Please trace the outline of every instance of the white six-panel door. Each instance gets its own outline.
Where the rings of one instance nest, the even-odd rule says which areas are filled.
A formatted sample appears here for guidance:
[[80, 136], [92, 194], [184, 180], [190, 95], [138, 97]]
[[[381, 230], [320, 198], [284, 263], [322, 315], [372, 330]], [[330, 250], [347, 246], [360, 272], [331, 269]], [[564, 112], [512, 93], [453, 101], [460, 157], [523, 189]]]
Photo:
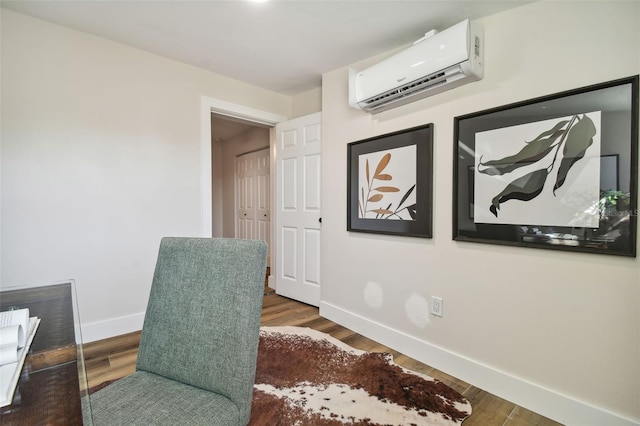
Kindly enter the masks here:
[[321, 210], [321, 112], [281, 123], [276, 126], [276, 153], [275, 167], [276, 181], [275, 231], [277, 267], [275, 269], [276, 293], [316, 306], [319, 306], [320, 296]]
[[236, 237], [244, 239], [258, 239], [263, 240], [270, 244], [270, 160], [269, 149], [262, 150], [241, 155], [236, 158], [236, 172], [237, 228]]

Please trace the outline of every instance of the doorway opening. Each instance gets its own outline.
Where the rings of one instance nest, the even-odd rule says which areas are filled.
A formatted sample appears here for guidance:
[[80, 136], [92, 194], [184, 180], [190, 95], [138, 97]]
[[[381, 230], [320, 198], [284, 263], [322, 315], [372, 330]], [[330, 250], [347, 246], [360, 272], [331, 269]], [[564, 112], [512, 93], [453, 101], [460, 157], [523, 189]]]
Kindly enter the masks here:
[[[201, 186], [201, 236], [206, 237], [219, 236], [223, 235], [222, 224], [222, 206], [219, 198], [214, 204], [214, 193], [221, 194], [220, 181], [215, 182], [217, 187], [214, 192], [213, 179], [221, 170], [219, 162], [222, 158], [218, 155], [214, 155], [214, 149], [221, 148], [213, 143], [212, 134], [212, 113], [229, 120], [256, 126], [266, 126], [272, 128], [278, 123], [286, 121], [287, 117], [209, 97], [201, 96], [200, 118], [201, 128]], [[273, 153], [274, 141], [274, 131], [270, 128], [269, 137], [269, 146]], [[214, 171], [214, 161], [216, 166]]]
[[[222, 128], [229, 130], [238, 134], [259, 129], [265, 130], [269, 133], [265, 143], [270, 153], [274, 152], [275, 142], [275, 125], [288, 119], [287, 117], [217, 99], [202, 96], [200, 112], [201, 117], [201, 234], [205, 237], [221, 237], [225, 235], [224, 208], [223, 199], [224, 195], [222, 177], [224, 159], [222, 155], [222, 145], [216, 142], [218, 138], [225, 139], [224, 135], [219, 134]], [[274, 267], [268, 267], [266, 284], [275, 289]], [[270, 266], [277, 261], [273, 240], [268, 249], [268, 261]], [[270, 205], [273, 205], [274, 191], [270, 190]], [[270, 188], [274, 187], [273, 173], [270, 179]], [[272, 220], [270, 234], [273, 235], [274, 224]], [[273, 168], [273, 158], [269, 159], [272, 170]], [[231, 206], [235, 206], [235, 202], [231, 200]], [[215, 140], [212, 135], [216, 134]]]
[[[267, 174], [265, 181], [264, 171], [269, 172], [270, 166], [270, 128], [267, 126], [225, 117], [212, 112], [211, 116], [212, 206], [213, 213], [212, 222], [212, 236], [217, 237], [254, 239], [259, 235], [243, 220], [255, 219], [254, 202], [259, 202], [263, 211], [271, 205], [269, 197], [271, 181]], [[262, 217], [269, 212], [261, 211]], [[261, 156], [253, 153], [262, 152]], [[256, 201], [253, 197], [260, 197]], [[256, 193], [259, 188], [262, 192]], [[238, 214], [241, 209], [242, 215]]]

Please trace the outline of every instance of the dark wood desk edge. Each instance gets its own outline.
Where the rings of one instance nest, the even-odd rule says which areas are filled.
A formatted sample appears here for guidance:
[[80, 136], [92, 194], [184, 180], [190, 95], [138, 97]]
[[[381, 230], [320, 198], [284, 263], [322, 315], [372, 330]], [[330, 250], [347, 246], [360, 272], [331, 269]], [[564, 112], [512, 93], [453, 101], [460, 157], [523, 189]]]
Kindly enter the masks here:
[[[33, 316], [39, 316], [42, 321], [24, 365], [13, 403], [0, 409], [0, 421], [2, 425], [58, 424], [67, 426], [83, 424], [82, 393], [87, 391], [79, 379], [86, 380], [84, 371], [80, 371], [78, 346], [75, 341], [75, 309], [73, 305], [73, 282], [66, 281], [45, 286], [1, 289], [0, 302], [2, 310], [14, 307], [29, 307]], [[77, 394], [77, 398], [69, 398]]]
[[68, 362], [77, 361], [77, 345], [72, 344], [65, 346], [41, 351], [29, 354], [25, 362], [26, 368], [33, 372]]

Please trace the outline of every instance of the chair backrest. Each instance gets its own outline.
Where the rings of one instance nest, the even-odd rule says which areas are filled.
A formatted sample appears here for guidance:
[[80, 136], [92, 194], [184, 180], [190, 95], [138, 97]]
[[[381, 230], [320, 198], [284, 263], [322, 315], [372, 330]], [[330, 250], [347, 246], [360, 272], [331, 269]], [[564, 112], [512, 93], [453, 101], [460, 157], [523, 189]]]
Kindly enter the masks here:
[[161, 243], [143, 327], [136, 369], [146, 371], [223, 395], [234, 401], [248, 422], [253, 390], [266, 266], [266, 243], [262, 241], [208, 238], [174, 238], [166, 237]]

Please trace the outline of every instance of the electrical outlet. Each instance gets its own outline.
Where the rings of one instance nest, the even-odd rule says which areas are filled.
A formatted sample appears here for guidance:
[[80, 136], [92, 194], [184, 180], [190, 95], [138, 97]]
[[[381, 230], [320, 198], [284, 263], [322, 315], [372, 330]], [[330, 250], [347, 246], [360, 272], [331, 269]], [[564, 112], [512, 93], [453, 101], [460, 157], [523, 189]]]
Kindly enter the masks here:
[[432, 315], [440, 317], [444, 316], [443, 315], [443, 299], [439, 297], [432, 296], [431, 301], [431, 311]]

